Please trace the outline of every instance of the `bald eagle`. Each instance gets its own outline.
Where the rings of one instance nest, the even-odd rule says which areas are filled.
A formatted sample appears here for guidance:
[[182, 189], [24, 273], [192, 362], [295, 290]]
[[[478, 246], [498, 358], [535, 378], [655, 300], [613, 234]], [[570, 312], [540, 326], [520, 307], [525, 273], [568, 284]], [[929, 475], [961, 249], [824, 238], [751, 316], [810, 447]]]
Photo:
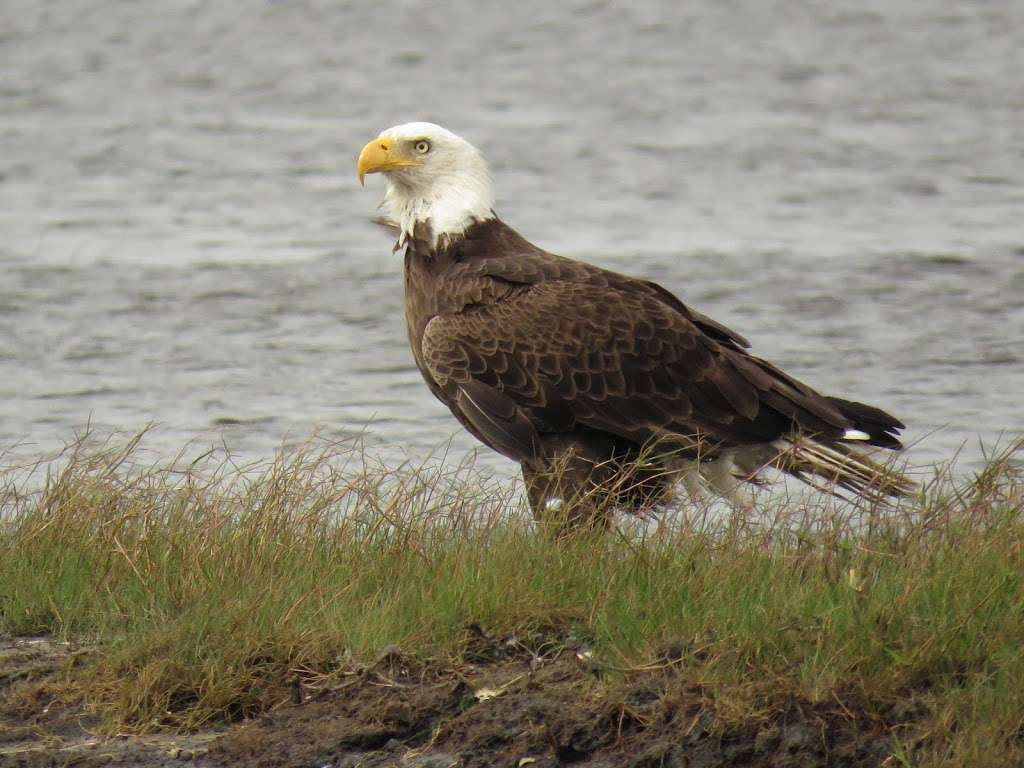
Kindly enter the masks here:
[[677, 479], [694, 495], [709, 491], [737, 498], [743, 482], [758, 482], [758, 471], [770, 465], [814, 485], [873, 499], [904, 495], [914, 487], [905, 477], [885, 471], [855, 445], [900, 449], [901, 422], [879, 408], [822, 394], [749, 352], [745, 338], [692, 309], [660, 285], [549, 253], [530, 243], [496, 216], [493, 182], [481, 152], [465, 140], [436, 124], [417, 122], [390, 127], [364, 146], [357, 160], [358, 179], [379, 171], [387, 181], [382, 210], [399, 234], [394, 250], [404, 249], [406, 326], [413, 356], [430, 390], [478, 440], [521, 465], [529, 502], [538, 520], [557, 519], [570, 529], [606, 524], [614, 508], [641, 513], [667, 500]]

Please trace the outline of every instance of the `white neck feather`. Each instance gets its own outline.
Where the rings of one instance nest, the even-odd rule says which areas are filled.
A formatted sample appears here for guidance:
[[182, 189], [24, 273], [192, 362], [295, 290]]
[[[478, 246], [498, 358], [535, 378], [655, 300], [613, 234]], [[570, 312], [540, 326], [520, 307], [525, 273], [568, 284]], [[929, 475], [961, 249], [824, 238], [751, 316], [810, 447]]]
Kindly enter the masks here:
[[417, 171], [387, 174], [387, 191], [380, 207], [385, 217], [397, 223], [400, 228], [399, 248], [411, 237], [418, 222], [430, 222], [434, 246], [442, 236], [454, 237], [462, 234], [474, 223], [494, 218], [495, 197], [492, 180], [483, 158], [474, 152], [472, 157], [465, 157], [438, 173], [427, 174]]

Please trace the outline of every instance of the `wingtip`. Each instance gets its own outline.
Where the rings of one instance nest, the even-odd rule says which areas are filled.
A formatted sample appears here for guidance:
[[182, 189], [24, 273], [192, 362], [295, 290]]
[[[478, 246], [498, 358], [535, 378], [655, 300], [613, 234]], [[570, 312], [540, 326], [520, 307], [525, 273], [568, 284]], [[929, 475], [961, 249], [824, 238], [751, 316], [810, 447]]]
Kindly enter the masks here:
[[850, 428], [845, 430], [842, 439], [852, 441], [867, 441], [871, 439], [870, 435], [862, 430]]

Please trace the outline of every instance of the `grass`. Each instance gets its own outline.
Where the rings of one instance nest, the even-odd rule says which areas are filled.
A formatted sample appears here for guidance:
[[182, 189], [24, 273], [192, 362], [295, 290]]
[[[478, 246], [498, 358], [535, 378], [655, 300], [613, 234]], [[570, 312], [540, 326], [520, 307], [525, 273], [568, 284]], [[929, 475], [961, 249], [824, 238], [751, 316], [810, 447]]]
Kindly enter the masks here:
[[623, 522], [611, 533], [560, 541], [537, 532], [510, 484], [488, 479], [466, 465], [454, 469], [374, 466], [354, 446], [312, 442], [261, 465], [237, 467], [230, 461], [143, 465], [136, 438], [114, 446], [79, 441], [50, 463], [8, 470], [0, 495], [0, 631], [16, 635], [50, 634], [97, 644], [97, 661], [77, 678], [81, 693], [107, 714], [112, 727], [193, 726], [255, 713], [286, 699], [293, 677], [323, 675], [395, 644], [405, 653], [431, 660], [457, 660], [472, 622], [496, 633], [576, 637], [611, 671], [638, 668], [675, 646], [687, 647], [682, 673], [714, 693], [721, 711], [741, 719], [787, 694], [813, 701], [841, 699], [874, 711], [911, 699], [927, 710], [921, 727], [899, 747], [918, 764], [1007, 765], [1024, 758], [1024, 442], [993, 456], [975, 477], [957, 479], [949, 468], [935, 469], [916, 500], [858, 513], [828, 497], [765, 497], [744, 514], [715, 507], [668, 512], [656, 527]]

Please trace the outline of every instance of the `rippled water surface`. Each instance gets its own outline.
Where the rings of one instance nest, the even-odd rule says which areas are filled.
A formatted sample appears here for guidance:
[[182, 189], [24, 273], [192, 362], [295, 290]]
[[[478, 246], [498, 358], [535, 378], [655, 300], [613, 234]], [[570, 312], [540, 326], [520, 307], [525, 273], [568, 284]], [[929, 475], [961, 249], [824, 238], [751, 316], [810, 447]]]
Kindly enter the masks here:
[[[129, 430], [157, 421], [150, 447], [169, 456], [195, 437], [257, 458], [320, 427], [330, 437], [366, 432], [372, 451], [421, 457], [458, 430], [446, 409], [429, 395], [412, 363], [403, 331], [400, 260], [369, 221], [382, 189], [375, 176], [362, 191], [353, 176], [354, 155], [379, 129], [415, 118], [441, 122], [480, 146], [493, 164], [503, 218], [547, 249], [658, 280], [688, 302], [753, 339], [756, 351], [824, 391], [877, 403], [906, 420], [914, 460], [940, 459], [1023, 429], [1024, 362], [1024, 4], [976, 2], [522, 2], [514, 5], [461, 2], [84, 2], [2, 0], [0, 54], [0, 446], [37, 453], [54, 449], [84, 425]], [[473, 447], [467, 435], [455, 434], [456, 453]]]

